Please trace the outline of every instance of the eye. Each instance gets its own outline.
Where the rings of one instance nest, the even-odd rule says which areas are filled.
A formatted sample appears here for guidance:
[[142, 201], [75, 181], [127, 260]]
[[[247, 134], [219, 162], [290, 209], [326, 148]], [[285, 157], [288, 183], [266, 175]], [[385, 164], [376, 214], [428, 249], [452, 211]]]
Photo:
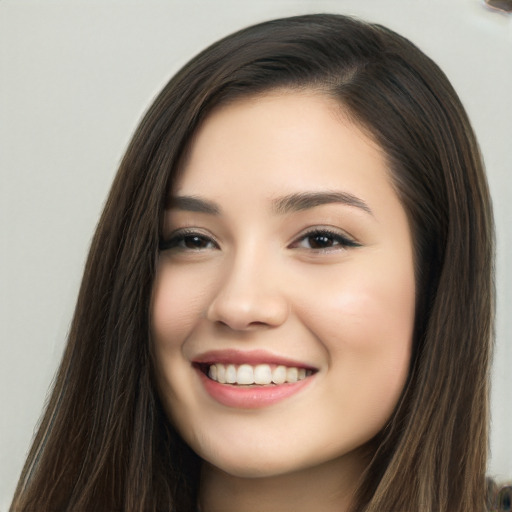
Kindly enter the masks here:
[[308, 249], [318, 251], [324, 251], [341, 249], [349, 247], [358, 247], [361, 245], [344, 234], [324, 229], [315, 229], [300, 236], [296, 241], [291, 244], [290, 248], [295, 248]]
[[199, 251], [217, 249], [218, 245], [213, 238], [201, 233], [193, 231], [177, 231], [167, 240], [162, 240], [159, 245], [159, 249], [162, 250], [177, 249], [187, 251]]

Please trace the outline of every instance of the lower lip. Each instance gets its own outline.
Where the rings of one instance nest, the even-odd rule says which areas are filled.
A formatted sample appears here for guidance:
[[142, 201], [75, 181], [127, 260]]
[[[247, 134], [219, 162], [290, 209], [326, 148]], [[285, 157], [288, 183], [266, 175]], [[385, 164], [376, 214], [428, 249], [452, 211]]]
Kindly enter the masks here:
[[198, 369], [198, 373], [202, 383], [208, 394], [215, 400], [223, 405], [234, 408], [249, 409], [263, 408], [279, 402], [299, 392], [309, 385], [312, 380], [312, 375], [295, 383], [288, 383], [280, 385], [256, 386], [239, 386], [219, 383], [207, 377], [203, 372]]

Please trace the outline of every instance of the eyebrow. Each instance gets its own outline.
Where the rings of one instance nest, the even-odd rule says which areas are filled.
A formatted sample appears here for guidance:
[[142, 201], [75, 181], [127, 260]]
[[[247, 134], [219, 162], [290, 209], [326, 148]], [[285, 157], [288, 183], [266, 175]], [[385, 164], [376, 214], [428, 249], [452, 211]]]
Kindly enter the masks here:
[[173, 208], [188, 211], [216, 215], [220, 215], [220, 209], [214, 202], [193, 196], [175, 196], [171, 198], [165, 208]]
[[299, 211], [308, 209], [325, 204], [335, 203], [339, 203], [358, 208], [373, 216], [373, 213], [370, 207], [361, 199], [347, 192], [335, 191], [328, 191], [326, 192], [308, 192], [291, 194], [274, 200], [273, 208], [276, 213], [281, 214], [285, 214], [294, 211]]
[[[373, 213], [370, 207], [361, 199], [349, 193], [340, 191], [328, 191], [326, 192], [306, 192], [296, 193], [277, 198], [272, 201], [272, 210], [276, 213], [280, 215], [296, 211], [300, 211], [326, 204], [339, 203], [358, 208], [373, 216]], [[171, 197], [165, 208], [173, 208], [188, 211], [213, 215], [219, 215], [221, 211], [220, 207], [214, 202], [194, 196], [176, 196]]]

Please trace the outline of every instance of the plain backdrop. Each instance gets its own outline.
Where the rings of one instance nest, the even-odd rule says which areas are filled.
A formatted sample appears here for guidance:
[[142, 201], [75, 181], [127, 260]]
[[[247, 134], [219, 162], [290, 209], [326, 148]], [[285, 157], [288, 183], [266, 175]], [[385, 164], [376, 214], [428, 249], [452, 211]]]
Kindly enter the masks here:
[[7, 509], [66, 339], [89, 242], [123, 151], [140, 117], [156, 93], [182, 64], [211, 42], [239, 28], [274, 17], [314, 12], [340, 12], [382, 23], [411, 39], [443, 68], [458, 91], [475, 127], [486, 163], [494, 203], [498, 237], [497, 280], [498, 300], [495, 360], [493, 370], [491, 455], [489, 473], [501, 479], [512, 479], [512, 343], [512, 267], [509, 263], [512, 253], [512, 17], [490, 11], [480, 0], [208, 0], [154, 1], [0, 0], [0, 408], [0, 511]]

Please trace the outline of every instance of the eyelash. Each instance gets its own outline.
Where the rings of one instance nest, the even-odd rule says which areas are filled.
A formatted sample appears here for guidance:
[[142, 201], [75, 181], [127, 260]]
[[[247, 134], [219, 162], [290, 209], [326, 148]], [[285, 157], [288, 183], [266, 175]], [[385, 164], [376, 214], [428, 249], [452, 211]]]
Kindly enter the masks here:
[[212, 237], [191, 229], [186, 229], [174, 232], [170, 239], [160, 241], [159, 246], [160, 251], [175, 249], [195, 251], [204, 250], [202, 247], [196, 248], [181, 246], [187, 239], [195, 239], [199, 241], [202, 241], [208, 244], [214, 244], [215, 248], [219, 247], [216, 241]]
[[335, 245], [330, 245], [326, 247], [315, 247], [303, 248], [319, 252], [326, 252], [331, 250], [335, 250], [343, 248], [359, 247], [361, 245], [347, 236], [338, 232], [324, 228], [314, 228], [314, 229], [307, 231], [299, 236], [289, 247], [294, 248], [299, 248], [300, 243], [306, 240], [315, 238], [319, 239], [321, 238], [326, 239], [332, 244], [337, 244]]
[[[335, 231], [323, 228], [315, 228], [301, 234], [288, 247], [293, 249], [300, 248], [317, 252], [326, 252], [354, 247], [360, 247], [360, 244], [345, 235]], [[173, 249], [177, 249], [187, 251], [194, 251], [211, 250], [213, 247], [185, 247], [187, 239], [191, 242], [198, 242], [207, 245], [212, 244], [214, 249], [218, 249], [219, 245], [216, 240], [212, 237], [191, 229], [176, 231], [170, 239], [161, 241], [158, 248], [162, 251]], [[323, 238], [329, 245], [325, 247], [300, 247], [300, 244], [308, 239], [312, 239], [316, 237], [318, 239]]]

